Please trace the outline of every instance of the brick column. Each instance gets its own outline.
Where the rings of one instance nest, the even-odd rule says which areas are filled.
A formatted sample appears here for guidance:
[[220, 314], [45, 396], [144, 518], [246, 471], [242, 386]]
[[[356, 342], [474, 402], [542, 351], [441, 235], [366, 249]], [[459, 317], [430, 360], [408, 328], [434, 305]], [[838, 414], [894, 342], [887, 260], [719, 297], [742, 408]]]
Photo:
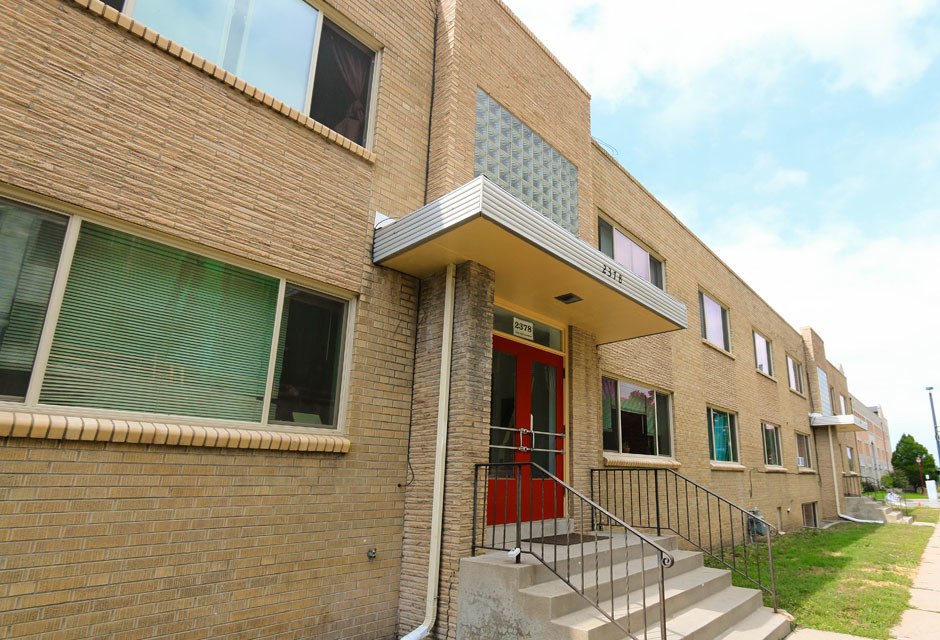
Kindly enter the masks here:
[[[468, 262], [459, 265], [456, 271], [453, 342], [451, 371], [447, 461], [444, 502], [443, 538], [437, 622], [431, 634], [436, 638], [455, 638], [459, 559], [470, 554], [474, 463], [488, 461], [494, 279], [492, 271], [476, 263]], [[430, 540], [432, 495], [445, 283], [445, 277], [443, 271], [422, 281], [418, 326], [410, 457], [414, 478], [406, 488], [399, 626], [402, 633], [415, 628], [424, 618]]]
[[569, 441], [569, 454], [571, 458], [569, 483], [585, 495], [590, 497], [590, 469], [602, 466], [602, 452], [600, 416], [600, 402], [601, 388], [596, 336], [572, 325], [568, 332], [569, 369], [568, 374], [568, 399], [569, 405], [566, 424]]

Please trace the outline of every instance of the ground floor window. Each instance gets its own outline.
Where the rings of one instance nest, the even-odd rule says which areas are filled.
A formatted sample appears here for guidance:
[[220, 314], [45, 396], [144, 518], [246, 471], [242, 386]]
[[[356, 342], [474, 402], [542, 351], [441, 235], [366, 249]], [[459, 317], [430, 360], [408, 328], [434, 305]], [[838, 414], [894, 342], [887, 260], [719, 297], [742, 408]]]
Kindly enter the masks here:
[[797, 447], [797, 463], [798, 467], [813, 468], [810, 444], [810, 439], [809, 435], [797, 433], [796, 435]]
[[735, 462], [739, 461], [737, 442], [736, 415], [732, 413], [708, 407], [707, 413], [710, 456], [713, 461]]
[[780, 427], [769, 423], [761, 423], [763, 435], [764, 451], [764, 460], [766, 465], [773, 466], [782, 466], [782, 460], [780, 438]]
[[856, 472], [855, 466], [854, 453], [852, 447], [847, 447], [846, 450], [847, 460], [848, 464], [848, 468], [850, 472]]
[[68, 221], [66, 217], [54, 215], [0, 202], [0, 400], [21, 401], [25, 399], [59, 259]]
[[817, 503], [814, 502], [802, 504], [803, 524], [806, 527], [812, 527], [814, 528], [818, 526], [817, 513]]
[[[40, 404], [211, 418], [258, 423], [271, 421], [335, 427], [337, 420], [347, 302], [334, 297], [302, 289], [271, 276], [97, 224], [14, 207], [0, 207], [0, 371], [0, 396]], [[43, 331], [52, 337], [41, 351], [38, 347]], [[50, 299], [56, 301], [56, 312], [45, 318]], [[56, 276], [66, 283], [51, 293]], [[26, 398], [30, 385], [36, 397]]]
[[612, 378], [602, 377], [603, 428], [603, 447], [605, 451], [646, 455], [656, 455], [667, 456], [671, 455], [671, 395]]

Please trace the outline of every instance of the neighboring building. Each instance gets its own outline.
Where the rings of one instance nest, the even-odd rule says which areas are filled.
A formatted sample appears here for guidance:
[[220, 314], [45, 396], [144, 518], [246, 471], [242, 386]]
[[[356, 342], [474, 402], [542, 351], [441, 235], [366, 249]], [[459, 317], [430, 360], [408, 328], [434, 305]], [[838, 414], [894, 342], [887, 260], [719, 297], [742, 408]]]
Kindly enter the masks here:
[[[6, 638], [141, 637], [392, 638], [423, 622], [436, 522], [442, 530], [435, 638], [456, 635], [460, 560], [472, 553], [475, 463], [533, 461], [588, 496], [598, 469], [670, 468], [788, 531], [838, 514], [846, 479], [858, 475], [856, 432], [863, 429], [841, 371], [828, 363], [818, 334], [792, 327], [591, 138], [589, 94], [498, 0], [441, 1], [395, 0], [228, 2], [205, 14], [181, 0], [11, 0], [0, 5], [6, 36], [0, 50], [0, 432], [0, 628]], [[530, 487], [522, 512], [575, 520], [563, 503], [537, 497]]]
[[858, 434], [858, 446], [861, 471], [861, 475], [877, 484], [883, 476], [892, 472], [893, 468], [891, 461], [892, 451], [888, 422], [880, 405], [874, 406], [867, 406], [859, 400], [852, 396], [852, 406], [855, 414], [864, 421], [867, 427], [867, 432]]

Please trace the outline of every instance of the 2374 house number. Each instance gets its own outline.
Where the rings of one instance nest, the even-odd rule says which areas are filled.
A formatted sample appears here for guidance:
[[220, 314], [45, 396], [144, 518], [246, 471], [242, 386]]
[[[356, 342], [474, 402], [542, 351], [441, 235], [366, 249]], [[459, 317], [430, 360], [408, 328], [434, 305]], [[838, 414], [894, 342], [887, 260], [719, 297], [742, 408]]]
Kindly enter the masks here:
[[602, 273], [606, 276], [615, 281], [621, 284], [623, 283], [623, 277], [621, 273], [613, 269], [606, 265], [602, 265]]

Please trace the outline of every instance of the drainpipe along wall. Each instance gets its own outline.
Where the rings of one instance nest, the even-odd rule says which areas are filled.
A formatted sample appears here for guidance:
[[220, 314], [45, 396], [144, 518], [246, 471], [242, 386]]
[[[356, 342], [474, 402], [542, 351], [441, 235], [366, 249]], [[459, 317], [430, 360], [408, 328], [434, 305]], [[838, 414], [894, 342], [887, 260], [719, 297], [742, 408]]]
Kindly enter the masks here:
[[446, 269], [439, 391], [436, 434], [435, 462], [432, 499], [432, 515], [425, 617], [421, 625], [405, 636], [401, 640], [419, 640], [427, 637], [433, 627], [437, 613], [440, 570], [441, 539], [443, 514], [444, 481], [446, 469], [447, 435], [449, 411], [449, 399], [454, 310], [455, 282], [455, 264], [449, 264]]

